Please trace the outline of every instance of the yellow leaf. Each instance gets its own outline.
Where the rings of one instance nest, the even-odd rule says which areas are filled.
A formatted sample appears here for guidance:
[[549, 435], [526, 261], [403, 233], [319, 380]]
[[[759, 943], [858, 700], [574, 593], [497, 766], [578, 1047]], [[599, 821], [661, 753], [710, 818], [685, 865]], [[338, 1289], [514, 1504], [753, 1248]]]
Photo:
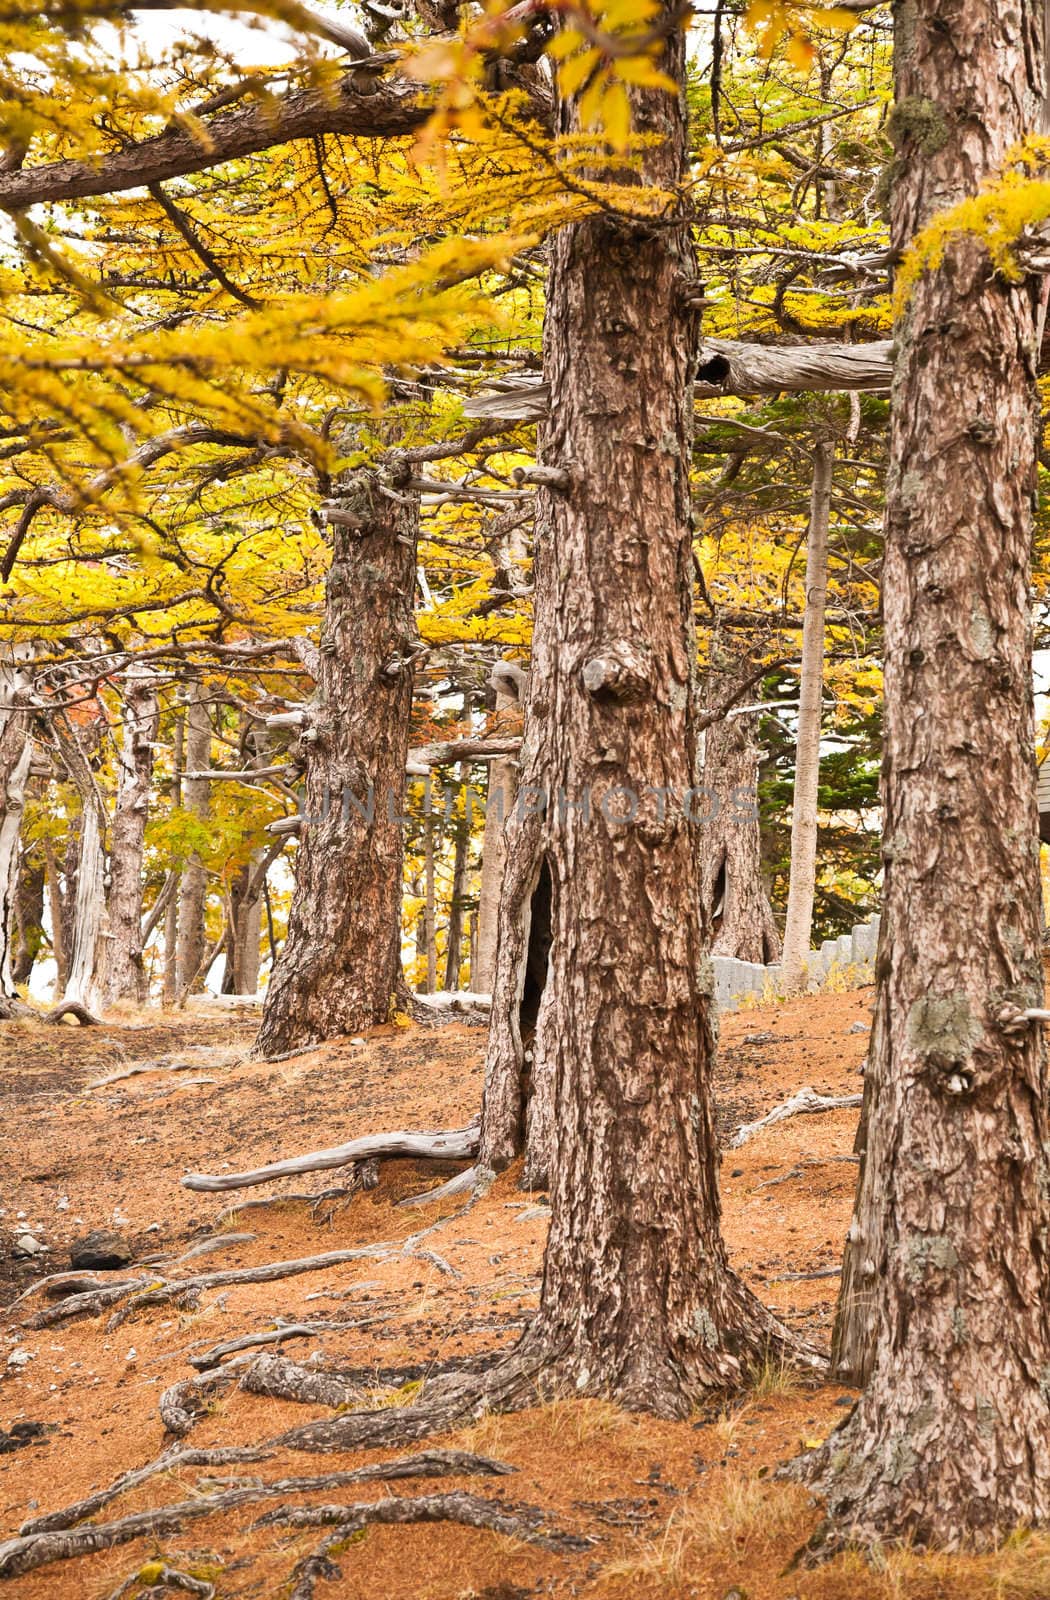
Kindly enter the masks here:
[[576, 29], [572, 27], [566, 27], [552, 38], [546, 45], [546, 53], [554, 59], [561, 60], [571, 55], [585, 43], [584, 36]]
[[614, 66], [615, 75], [625, 82], [637, 86], [657, 88], [671, 92], [677, 92], [677, 86], [672, 78], [660, 70], [650, 58], [638, 56], [619, 59]]
[[818, 8], [810, 13], [810, 20], [814, 26], [845, 31], [852, 31], [857, 25], [860, 19], [860, 14], [849, 10], [843, 7], [833, 7], [829, 8]]
[[408, 1027], [412, 1026], [411, 1018], [406, 1014], [402, 1012], [396, 1012], [392, 1019], [395, 1025], [399, 1027]]
[[816, 53], [812, 42], [802, 34], [794, 33], [790, 39], [786, 48], [786, 55], [789, 62], [799, 70], [806, 71], [811, 67]]
[[568, 96], [576, 93], [587, 80], [601, 59], [601, 53], [598, 49], [590, 48], [564, 62], [558, 71], [558, 81], [562, 94]]
[[620, 82], [613, 82], [608, 88], [602, 103], [602, 118], [606, 138], [615, 150], [621, 151], [627, 149], [631, 127], [631, 114], [629, 97], [626, 89]]
[[608, 0], [608, 3], [600, 8], [599, 25], [605, 31], [622, 30], [633, 25], [646, 24], [661, 10], [658, 0]]

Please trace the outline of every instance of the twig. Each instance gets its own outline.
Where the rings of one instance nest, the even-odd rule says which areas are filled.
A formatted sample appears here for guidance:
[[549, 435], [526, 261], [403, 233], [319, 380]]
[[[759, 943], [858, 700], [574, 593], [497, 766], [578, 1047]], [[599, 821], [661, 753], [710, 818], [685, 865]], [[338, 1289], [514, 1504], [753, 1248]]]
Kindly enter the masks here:
[[862, 1102], [861, 1094], [841, 1096], [822, 1096], [806, 1085], [789, 1099], [776, 1107], [765, 1116], [752, 1123], [741, 1125], [730, 1141], [729, 1148], [738, 1148], [747, 1142], [759, 1130], [800, 1114], [811, 1114], [860, 1106]]

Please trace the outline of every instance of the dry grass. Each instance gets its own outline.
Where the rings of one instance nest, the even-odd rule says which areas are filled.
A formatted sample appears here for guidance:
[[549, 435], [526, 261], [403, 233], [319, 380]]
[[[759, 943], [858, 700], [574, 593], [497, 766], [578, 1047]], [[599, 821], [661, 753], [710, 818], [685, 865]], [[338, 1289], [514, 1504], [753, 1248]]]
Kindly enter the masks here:
[[605, 1565], [598, 1581], [598, 1593], [611, 1597], [723, 1595], [735, 1581], [746, 1587], [750, 1570], [759, 1562], [768, 1561], [770, 1551], [781, 1544], [789, 1551], [803, 1542], [814, 1519], [811, 1498], [801, 1486], [774, 1484], [733, 1471], [703, 1479], [697, 1489], [672, 1513], [660, 1535], [640, 1541], [636, 1553]]

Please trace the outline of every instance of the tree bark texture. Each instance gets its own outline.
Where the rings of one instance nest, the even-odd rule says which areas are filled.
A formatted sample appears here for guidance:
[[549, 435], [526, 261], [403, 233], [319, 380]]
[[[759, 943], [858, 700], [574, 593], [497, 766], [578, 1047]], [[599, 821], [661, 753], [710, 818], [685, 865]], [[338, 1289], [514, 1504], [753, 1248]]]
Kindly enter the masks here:
[[804, 983], [811, 940], [817, 865], [817, 825], [827, 577], [827, 553], [832, 483], [832, 447], [820, 441], [814, 447], [810, 519], [807, 539], [806, 586], [792, 818], [790, 872], [780, 981], [788, 992]]
[[394, 469], [392, 485], [374, 471], [359, 471], [341, 489], [338, 501], [348, 518], [333, 528], [333, 558], [328, 580], [317, 692], [304, 732], [306, 817], [298, 845], [295, 888], [286, 939], [270, 982], [256, 1052], [264, 1057], [387, 1021], [400, 977], [400, 915], [403, 861], [402, 810], [412, 695], [412, 652], [416, 637], [413, 608], [419, 499], [404, 485], [408, 474]]
[[29, 647], [16, 645], [7, 652], [8, 658], [0, 667], [0, 829], [0, 991], [5, 999], [15, 996], [13, 968], [17, 902], [19, 847], [26, 786], [32, 755], [28, 713], [23, 709], [30, 685], [25, 666], [25, 656]]
[[[471, 987], [475, 992], [490, 993], [493, 985], [498, 944], [501, 891], [506, 862], [506, 826], [517, 799], [518, 763], [516, 756], [493, 760], [488, 767], [485, 820], [482, 844], [481, 878], [475, 923], [476, 951], [471, 971]], [[515, 695], [497, 690], [496, 697], [497, 717], [517, 706], [519, 701]]]
[[[511, 819], [485, 1101], [483, 1160], [502, 1161], [520, 1145], [524, 1097], [523, 1040], [529, 1020], [528, 978], [537, 977], [530, 1164], [549, 1166], [552, 1214], [539, 1313], [518, 1351], [536, 1360], [549, 1384], [664, 1415], [683, 1415], [708, 1386], [733, 1386], [786, 1335], [729, 1270], [719, 1230], [718, 1159], [710, 1101], [713, 1056], [711, 976], [700, 912], [698, 823], [687, 823], [683, 804], [698, 780], [689, 470], [696, 327], [686, 291], [696, 279], [688, 226], [668, 226], [666, 214], [656, 229], [597, 215], [561, 231], [553, 244], [545, 329], [545, 374], [553, 398], [540, 459], [571, 474], [568, 491], [540, 487], [537, 498], [535, 632], [522, 748], [519, 805]], [[650, 89], [631, 92], [635, 127], [659, 138], [641, 157], [642, 182], [674, 189], [682, 175], [686, 140], [684, 97]], [[661, 64], [682, 84], [685, 64], [682, 36], [668, 9], [669, 39]], [[579, 131], [576, 102], [561, 105], [561, 131]]]
[[[206, 871], [198, 852], [191, 850], [184, 864], [180, 883], [176, 940], [176, 994], [180, 1003], [190, 991], [201, 986], [206, 976], [203, 969], [205, 950], [205, 908], [207, 893]], [[193, 687], [185, 712], [185, 772], [204, 772], [210, 768], [212, 731], [207, 698], [203, 684]], [[181, 805], [203, 823], [207, 819], [210, 802], [210, 784], [207, 778], [191, 778], [185, 775], [181, 781]]]
[[153, 760], [152, 746], [158, 730], [158, 701], [150, 673], [132, 664], [126, 673], [124, 687], [125, 703], [116, 800], [111, 833], [111, 879], [109, 895], [109, 924], [112, 937], [106, 975], [104, 1000], [109, 1003], [122, 998], [142, 1002], [146, 997], [141, 941], [143, 862]]
[[16, 984], [28, 983], [40, 951], [45, 941], [43, 921], [44, 915], [45, 869], [43, 861], [28, 855], [24, 847], [20, 856], [15, 906], [15, 926], [16, 934], [13, 947], [12, 976]]
[[94, 1010], [104, 997], [110, 941], [107, 905], [106, 838], [108, 816], [91, 767], [74, 728], [61, 715], [54, 720], [54, 730], [69, 777], [77, 791], [81, 807], [68, 974], [62, 998]]
[[779, 961], [781, 944], [762, 874], [757, 784], [760, 755], [757, 712], [725, 717], [709, 725], [704, 734], [703, 803], [705, 814], [701, 842], [701, 899], [713, 953], [763, 965]]
[[449, 906], [444, 985], [446, 991], [458, 990], [462, 963], [465, 916], [469, 892], [470, 802], [469, 787], [471, 767], [469, 761], [462, 761], [458, 769], [458, 785], [465, 795], [465, 813], [462, 819], [457, 818], [454, 827], [454, 854], [452, 884]]
[[[867, 1125], [855, 1211], [846, 1253], [836, 1344], [840, 1363], [870, 1380], [856, 1411], [810, 1465], [834, 1524], [858, 1537], [909, 1536], [921, 1544], [984, 1546], [1050, 1515], [1050, 1326], [1047, 1254], [1050, 1208], [1047, 1080], [1041, 1037], [1015, 1011], [1042, 1003], [1032, 703], [1029, 570], [1037, 424], [1032, 286], [997, 280], [979, 239], [964, 235], [948, 240], [942, 266], [923, 275], [898, 319], [884, 577], [886, 722], [883, 774], [885, 883], [876, 1014], [866, 1087]], [[1042, 0], [1014, 5], [913, 0], [897, 17], [897, 153], [892, 202], [893, 241], [900, 247], [938, 210], [976, 192], [1028, 129], [1042, 96]]]

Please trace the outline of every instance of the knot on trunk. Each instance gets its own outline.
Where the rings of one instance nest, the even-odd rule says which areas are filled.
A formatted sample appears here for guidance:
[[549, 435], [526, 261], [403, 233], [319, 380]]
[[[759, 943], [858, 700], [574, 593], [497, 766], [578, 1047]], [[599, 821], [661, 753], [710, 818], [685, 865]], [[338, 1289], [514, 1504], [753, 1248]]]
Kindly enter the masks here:
[[641, 699], [650, 690], [650, 660], [647, 652], [625, 641], [618, 641], [603, 648], [584, 663], [582, 674], [584, 689], [598, 701], [622, 702]]

